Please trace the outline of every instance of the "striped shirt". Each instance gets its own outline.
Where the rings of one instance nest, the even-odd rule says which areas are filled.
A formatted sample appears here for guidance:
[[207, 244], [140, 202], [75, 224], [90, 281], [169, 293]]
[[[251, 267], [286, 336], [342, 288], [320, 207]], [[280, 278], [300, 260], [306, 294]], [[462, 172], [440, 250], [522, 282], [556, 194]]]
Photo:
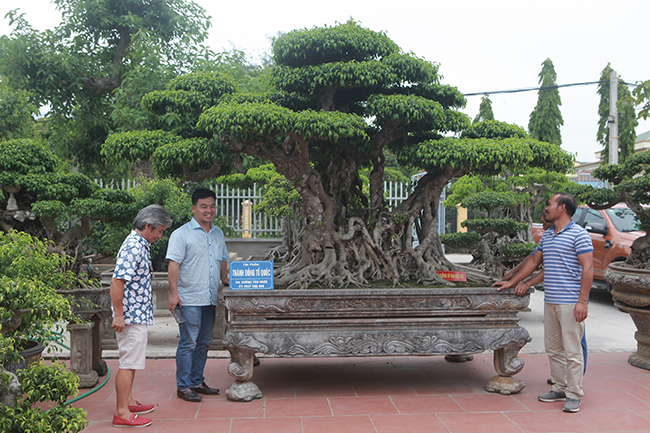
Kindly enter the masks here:
[[193, 306], [218, 305], [218, 291], [220, 283], [220, 273], [222, 261], [228, 261], [229, 257], [222, 230], [211, 223], [211, 227], [208, 234], [194, 218], [190, 222], [180, 227], [171, 234], [168, 244], [166, 259], [180, 264], [178, 284], [178, 292], [182, 305]]
[[591, 239], [587, 231], [572, 221], [557, 234], [554, 233], [554, 227], [544, 232], [540, 241], [539, 248], [543, 254], [545, 302], [556, 304], [576, 304], [580, 293], [582, 269], [578, 256], [594, 251]]

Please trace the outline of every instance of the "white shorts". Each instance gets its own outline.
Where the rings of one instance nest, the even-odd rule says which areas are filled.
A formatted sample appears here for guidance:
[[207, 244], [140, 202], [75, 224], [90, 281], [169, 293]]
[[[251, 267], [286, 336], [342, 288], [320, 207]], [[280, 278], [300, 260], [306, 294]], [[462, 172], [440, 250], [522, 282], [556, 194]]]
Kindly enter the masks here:
[[126, 325], [124, 332], [115, 332], [119, 354], [119, 369], [127, 369], [136, 370], [145, 368], [146, 354], [146, 349], [148, 338], [148, 326], [145, 324]]

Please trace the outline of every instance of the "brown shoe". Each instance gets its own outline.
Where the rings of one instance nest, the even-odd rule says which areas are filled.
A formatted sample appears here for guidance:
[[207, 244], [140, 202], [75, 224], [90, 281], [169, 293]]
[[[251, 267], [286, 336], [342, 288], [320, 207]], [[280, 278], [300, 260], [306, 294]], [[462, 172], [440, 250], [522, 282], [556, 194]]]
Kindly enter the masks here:
[[179, 389], [177, 389], [177, 396], [182, 399], [189, 402], [200, 402], [202, 401], [202, 397], [196, 393], [194, 389], [192, 388], [188, 388], [187, 390], [183, 391]]
[[198, 387], [190, 388], [195, 392], [200, 394], [213, 395], [219, 394], [219, 389], [215, 388], [211, 388], [204, 382], [203, 382], [200, 387]]

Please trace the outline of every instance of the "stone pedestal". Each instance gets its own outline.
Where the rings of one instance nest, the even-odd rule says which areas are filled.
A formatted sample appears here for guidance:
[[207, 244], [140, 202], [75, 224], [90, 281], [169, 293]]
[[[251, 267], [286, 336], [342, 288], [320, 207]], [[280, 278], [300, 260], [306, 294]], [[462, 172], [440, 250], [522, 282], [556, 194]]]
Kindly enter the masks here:
[[93, 388], [98, 382], [99, 375], [92, 367], [93, 356], [92, 339], [92, 330], [95, 325], [94, 323], [84, 323], [82, 324], [69, 324], [68, 328], [70, 335], [70, 369], [80, 380], [79, 388]]
[[110, 290], [107, 286], [100, 288], [79, 289], [71, 290], [57, 290], [57, 293], [61, 294], [67, 297], [70, 302], [72, 308], [72, 312], [84, 320], [92, 322], [93, 326], [92, 330], [88, 336], [92, 359], [92, 369], [96, 371], [100, 376], [105, 376], [108, 370], [106, 363], [102, 358], [102, 351], [105, 346], [102, 344], [103, 325], [107, 320], [110, 328], [111, 305], [110, 296]]

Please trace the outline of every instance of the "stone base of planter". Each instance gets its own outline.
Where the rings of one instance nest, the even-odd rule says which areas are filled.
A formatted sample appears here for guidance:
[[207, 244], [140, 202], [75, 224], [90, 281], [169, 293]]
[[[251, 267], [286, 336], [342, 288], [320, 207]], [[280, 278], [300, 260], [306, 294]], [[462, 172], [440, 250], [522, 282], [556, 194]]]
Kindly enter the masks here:
[[629, 357], [628, 362], [632, 365], [643, 369], [650, 370], [650, 271], [626, 266], [616, 262], [609, 265], [604, 274], [605, 279], [613, 288], [611, 293], [617, 307], [629, 313], [637, 329], [635, 336], [637, 343], [637, 351]]
[[650, 308], [641, 308], [633, 307], [622, 302], [615, 302], [616, 307], [630, 314], [630, 316], [638, 329], [635, 333], [635, 338], [637, 341], [637, 351], [629, 356], [628, 362], [632, 365], [643, 369], [650, 370]]
[[17, 374], [18, 370], [26, 369], [31, 365], [40, 361], [42, 353], [44, 350], [43, 344], [34, 340], [24, 340], [22, 343], [18, 342], [20, 359], [13, 362], [4, 362], [2, 365], [6, 371]]
[[523, 369], [524, 361], [517, 356], [520, 350], [530, 339], [528, 331], [518, 325], [517, 313], [529, 305], [529, 293], [521, 297], [491, 288], [436, 288], [432, 289], [358, 289], [246, 291], [225, 291], [224, 296], [230, 315], [230, 321], [224, 339], [224, 345], [231, 355], [230, 374], [238, 381], [229, 396], [231, 400], [248, 401], [262, 396], [242, 393], [241, 383], [248, 383], [253, 375], [253, 356], [257, 352], [285, 357], [336, 357], [416, 355], [445, 355], [453, 361], [470, 360], [467, 356], [490, 350], [494, 351], [494, 365], [498, 376], [489, 382], [488, 391], [509, 394], [519, 392], [526, 385], [511, 377]]

